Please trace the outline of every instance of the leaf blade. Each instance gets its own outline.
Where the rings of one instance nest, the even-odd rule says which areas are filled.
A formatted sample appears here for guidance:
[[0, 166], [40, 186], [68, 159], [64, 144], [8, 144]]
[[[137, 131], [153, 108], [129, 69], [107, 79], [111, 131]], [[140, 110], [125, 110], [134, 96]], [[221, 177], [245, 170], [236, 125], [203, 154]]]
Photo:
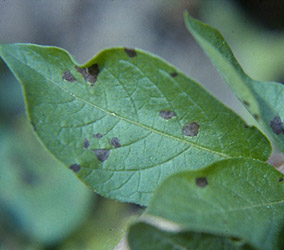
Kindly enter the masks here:
[[16, 44], [14, 45], [1, 45], [0, 54], [18, 78], [24, 88], [28, 114], [37, 134], [53, 155], [76, 172], [77, 176], [93, 189], [108, 197], [146, 205], [158, 183], [173, 173], [187, 169], [199, 169], [217, 160], [233, 157], [251, 157], [266, 160], [271, 152], [271, 148], [266, 138], [255, 128], [247, 128], [240, 118], [220, 103], [199, 85], [159, 58], [140, 50], [134, 50], [136, 56], [130, 57], [123, 47], [104, 50], [83, 66], [79, 67], [71, 56], [63, 50], [58, 48], [33, 45]]
[[[200, 45], [211, 60], [213, 64], [217, 69], [242, 103], [264, 130], [267, 135], [275, 142], [282, 152], [284, 152], [284, 127], [282, 121], [284, 121], [284, 112], [282, 108], [283, 105], [284, 87], [281, 83], [256, 81], [246, 74], [238, 62], [229, 46], [219, 31], [193, 18], [187, 13], [185, 13], [185, 22], [188, 29]], [[273, 120], [278, 117], [281, 121], [281, 125], [278, 125], [278, 132], [275, 132], [273, 125]]]
[[148, 213], [161, 217], [182, 225], [185, 229], [197, 232], [205, 232], [220, 235], [227, 237], [238, 237], [260, 249], [281, 249], [284, 243], [282, 239], [283, 227], [284, 188], [283, 183], [283, 174], [274, 169], [273, 167], [265, 163], [250, 159], [229, 159], [215, 163], [204, 169], [197, 171], [191, 171], [180, 173], [170, 177], [158, 187], [155, 193], [148, 209]]

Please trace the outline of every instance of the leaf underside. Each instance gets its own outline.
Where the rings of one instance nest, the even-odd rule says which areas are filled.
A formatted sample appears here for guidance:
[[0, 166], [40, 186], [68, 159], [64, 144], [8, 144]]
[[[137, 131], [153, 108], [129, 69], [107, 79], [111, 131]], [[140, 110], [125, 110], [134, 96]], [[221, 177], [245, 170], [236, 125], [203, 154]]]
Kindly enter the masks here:
[[264, 82], [254, 80], [245, 73], [239, 64], [229, 46], [219, 31], [189, 16], [188, 13], [185, 13], [185, 22], [188, 29], [209, 57], [214, 65], [219, 71], [225, 80], [245, 107], [264, 130], [267, 135], [273, 140], [282, 152], [284, 152], [284, 128], [283, 124], [284, 118], [284, 111], [283, 107], [284, 103], [284, 85], [277, 82]]
[[147, 205], [156, 186], [167, 177], [180, 171], [198, 169], [217, 161], [234, 157], [245, 157], [266, 160], [271, 152], [270, 142], [254, 127], [249, 127], [234, 113], [214, 98], [198, 84], [161, 59], [141, 50], [118, 48], [104, 50], [83, 66], [79, 67], [71, 56], [63, 49], [27, 44], [0, 45], [0, 55], [23, 86], [28, 115], [37, 135], [49, 151], [58, 159], [75, 172], [78, 177], [96, 192], [110, 198]]
[[236, 237], [250, 244], [258, 249], [283, 249], [284, 245], [283, 235], [284, 207], [284, 175], [268, 164], [255, 160], [239, 159], [230, 159], [217, 162], [204, 169], [196, 171], [188, 171], [171, 176], [158, 187], [148, 208], [148, 213], [154, 215], [164, 218], [181, 225], [187, 230], [198, 232], [217, 234], [226, 237]]

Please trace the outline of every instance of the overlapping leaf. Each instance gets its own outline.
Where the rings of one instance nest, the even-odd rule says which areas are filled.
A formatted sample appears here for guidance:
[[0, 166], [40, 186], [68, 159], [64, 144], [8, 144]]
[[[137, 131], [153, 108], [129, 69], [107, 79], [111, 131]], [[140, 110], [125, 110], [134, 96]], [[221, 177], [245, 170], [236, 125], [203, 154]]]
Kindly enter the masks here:
[[0, 55], [23, 85], [29, 117], [36, 133], [49, 151], [71, 169], [89, 186], [102, 195], [120, 200], [147, 205], [156, 186], [169, 175], [188, 169], [199, 169], [213, 162], [233, 157], [248, 157], [264, 160], [268, 158], [271, 150], [269, 142], [256, 128], [247, 127], [237, 115], [224, 106], [199, 85], [159, 58], [143, 51], [118, 48], [104, 50], [85, 65], [79, 67], [67, 52], [59, 48], [20, 44], [0, 46]]
[[185, 17], [185, 22], [188, 29], [192, 34], [210, 58], [215, 66], [220, 72], [228, 84], [232, 89], [236, 95], [256, 120], [264, 129], [271, 139], [273, 140], [284, 153], [284, 127], [283, 123], [284, 119], [284, 111], [283, 107], [284, 103], [284, 85], [276, 82], [262, 82], [251, 79], [243, 70], [237, 61], [228, 45], [219, 31], [191, 17], [186, 12]]
[[247, 242], [258, 249], [283, 249], [284, 245], [283, 233], [284, 229], [284, 175], [276, 170], [272, 166], [256, 160], [238, 159], [225, 160], [215, 163], [207, 168], [197, 171], [189, 171], [171, 176], [158, 187], [148, 208], [148, 213], [165, 218], [181, 225], [187, 230], [198, 232], [202, 232], [231, 237], [238, 238], [245, 242]]
[[240, 241], [237, 239], [211, 235], [209, 234], [203, 233], [185, 232], [187, 231], [179, 232], [168, 232], [157, 228], [148, 224], [140, 222], [131, 226], [129, 230], [128, 237], [128, 241], [131, 249], [136, 250], [155, 250], [159, 249], [168, 250], [183, 250], [187, 249], [202, 250], [214, 250], [218, 249], [227, 250], [253, 250], [254, 248], [245, 243]]

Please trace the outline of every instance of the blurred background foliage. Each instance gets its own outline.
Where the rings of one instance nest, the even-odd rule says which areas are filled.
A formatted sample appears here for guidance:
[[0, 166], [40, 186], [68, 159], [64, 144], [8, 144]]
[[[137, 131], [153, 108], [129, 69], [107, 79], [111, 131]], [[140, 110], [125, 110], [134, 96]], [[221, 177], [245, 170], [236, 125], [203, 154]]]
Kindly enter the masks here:
[[[45, 1], [41, 0], [0, 0], [0, 43], [28, 42], [46, 45], [53, 45], [65, 48], [76, 58], [79, 63], [84, 63], [103, 48], [119, 46], [138, 47], [159, 55], [204, 85], [207, 89], [246, 119], [248, 123], [254, 123], [213, 67], [208, 59], [185, 28], [183, 21], [183, 13], [186, 8], [190, 14], [219, 29], [231, 46], [236, 56], [247, 72], [257, 80], [271, 80], [284, 82], [284, 4], [282, 0], [186, 0], [147, 0], [143, 1], [123, 0], [80, 0]], [[20, 85], [2, 61], [0, 61], [0, 249], [105, 249], [113, 249], [124, 236], [128, 224], [144, 210], [136, 206], [113, 201], [97, 196], [89, 190], [74, 176], [72, 172], [57, 161], [44, 149], [33, 135], [32, 128], [25, 115], [24, 100]]]

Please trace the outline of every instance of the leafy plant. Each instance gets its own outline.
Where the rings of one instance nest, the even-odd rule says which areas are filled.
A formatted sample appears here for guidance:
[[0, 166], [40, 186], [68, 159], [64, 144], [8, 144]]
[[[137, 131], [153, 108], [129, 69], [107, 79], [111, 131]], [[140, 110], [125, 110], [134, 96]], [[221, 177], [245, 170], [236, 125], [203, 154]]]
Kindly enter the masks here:
[[[265, 162], [271, 154], [271, 146], [268, 140], [257, 128], [248, 126], [241, 118], [217, 100], [197, 83], [160, 58], [141, 50], [124, 48], [105, 49], [84, 65], [78, 65], [69, 53], [59, 48], [27, 44], [9, 44], [0, 46], [0, 55], [23, 86], [28, 115], [35, 133], [42, 143], [56, 158], [62, 162], [93, 190], [105, 197], [146, 206], [145, 216], [155, 216], [178, 224], [180, 232], [167, 232], [142, 222], [132, 225], [129, 230], [129, 244], [132, 249], [237, 249], [280, 249], [284, 247], [283, 237], [284, 175]], [[281, 101], [284, 86], [278, 83], [267, 83], [255, 81], [245, 74], [226, 42], [218, 31], [192, 18], [186, 12], [185, 17], [186, 25], [224, 77], [226, 81], [270, 138], [284, 151], [284, 130], [282, 121], [284, 117]]]

